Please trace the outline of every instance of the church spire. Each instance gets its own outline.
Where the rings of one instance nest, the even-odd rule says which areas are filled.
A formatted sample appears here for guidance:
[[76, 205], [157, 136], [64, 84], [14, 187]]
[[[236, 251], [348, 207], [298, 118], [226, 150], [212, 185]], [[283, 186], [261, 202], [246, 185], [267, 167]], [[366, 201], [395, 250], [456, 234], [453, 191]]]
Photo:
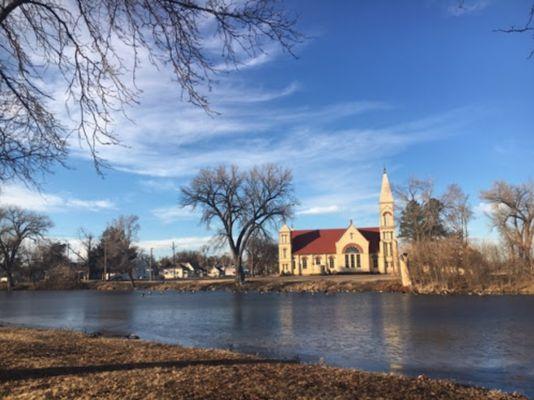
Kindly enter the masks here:
[[383, 171], [381, 187], [380, 197], [379, 199], [380, 203], [393, 203], [393, 197], [392, 192], [387, 173], [385, 166]]

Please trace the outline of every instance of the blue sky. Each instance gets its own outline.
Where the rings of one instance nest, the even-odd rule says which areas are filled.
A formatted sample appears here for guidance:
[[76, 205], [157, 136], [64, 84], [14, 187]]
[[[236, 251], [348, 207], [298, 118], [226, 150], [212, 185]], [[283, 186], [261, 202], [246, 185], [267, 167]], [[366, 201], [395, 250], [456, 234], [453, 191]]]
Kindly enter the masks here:
[[492, 30], [525, 22], [531, 1], [466, 1], [463, 9], [456, 8], [457, 1], [289, 1], [287, 7], [300, 14], [300, 29], [310, 37], [297, 51], [298, 59], [292, 58], [274, 46], [267, 46], [266, 53], [243, 61], [240, 71], [221, 73], [209, 99], [218, 115], [209, 116], [180, 100], [180, 91], [170, 82], [170, 74], [144, 67], [138, 81], [143, 93], [139, 105], [128, 111], [135, 124], [117, 116], [114, 127], [125, 145], [100, 150], [113, 167], [102, 177], [97, 176], [85, 150], [74, 148], [67, 169], [59, 169], [45, 179], [39, 194], [15, 182], [2, 188], [0, 202], [20, 205], [49, 214], [56, 225], [49, 234], [62, 239], [75, 238], [80, 226], [99, 234], [110, 220], [121, 214], [137, 214], [141, 223], [140, 239], [144, 247], [154, 247], [159, 255], [169, 252], [172, 239], [181, 248], [194, 248], [206, 242], [212, 233], [199, 224], [197, 215], [178, 207], [179, 187], [190, 180], [201, 167], [233, 162], [243, 167], [269, 162], [279, 163], [293, 169], [297, 195], [301, 203], [292, 224], [299, 228], [346, 226], [351, 218], [359, 226], [376, 225], [380, 174], [385, 164], [393, 184], [403, 183], [411, 176], [433, 179], [438, 193], [449, 183], [458, 183], [469, 195], [477, 215], [470, 228], [473, 236], [483, 238], [491, 235], [478, 194], [498, 178], [519, 183], [533, 178], [534, 140], [534, 60], [526, 59], [534, 44], [531, 36], [497, 33]]

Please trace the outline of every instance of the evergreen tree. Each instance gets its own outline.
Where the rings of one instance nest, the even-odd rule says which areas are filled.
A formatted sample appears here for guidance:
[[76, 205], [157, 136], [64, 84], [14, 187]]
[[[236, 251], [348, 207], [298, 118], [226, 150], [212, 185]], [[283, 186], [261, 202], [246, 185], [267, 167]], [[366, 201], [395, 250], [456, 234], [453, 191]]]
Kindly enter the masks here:
[[444, 204], [439, 200], [435, 198], [431, 198], [422, 206], [423, 216], [423, 237], [426, 239], [435, 239], [435, 238], [447, 236], [447, 231], [444, 224], [443, 219], [443, 214], [445, 210]]
[[440, 200], [434, 198], [430, 198], [422, 204], [415, 200], [410, 200], [402, 211], [400, 219], [400, 237], [414, 241], [420, 241], [426, 239], [433, 239], [448, 235], [443, 220], [443, 215], [445, 208], [443, 204]]
[[421, 240], [423, 236], [424, 228], [424, 215], [423, 210], [420, 204], [415, 200], [410, 200], [402, 211], [400, 219], [400, 237], [410, 240], [417, 241]]

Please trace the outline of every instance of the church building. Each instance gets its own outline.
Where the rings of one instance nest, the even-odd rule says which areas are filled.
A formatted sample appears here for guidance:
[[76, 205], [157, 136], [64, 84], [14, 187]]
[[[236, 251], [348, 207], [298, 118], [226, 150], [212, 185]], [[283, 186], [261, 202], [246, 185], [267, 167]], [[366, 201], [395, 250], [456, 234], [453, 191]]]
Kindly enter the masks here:
[[397, 241], [395, 236], [394, 203], [392, 192], [387, 174], [384, 169], [379, 200], [379, 226], [358, 228], [351, 221], [347, 228], [295, 230], [285, 225], [279, 230], [279, 272], [283, 275], [309, 275], [318, 274], [367, 272], [382, 273], [398, 273], [399, 266]]

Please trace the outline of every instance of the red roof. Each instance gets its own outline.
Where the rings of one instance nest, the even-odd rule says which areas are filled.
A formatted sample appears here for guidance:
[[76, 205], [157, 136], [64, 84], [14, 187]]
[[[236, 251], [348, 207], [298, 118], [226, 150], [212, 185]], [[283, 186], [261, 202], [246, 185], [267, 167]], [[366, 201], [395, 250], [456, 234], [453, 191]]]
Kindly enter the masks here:
[[[342, 236], [346, 232], [347, 228], [339, 229], [300, 230], [291, 231], [292, 252], [295, 254], [336, 254], [336, 243]], [[367, 228], [356, 228], [370, 242], [369, 253], [378, 253], [380, 237], [380, 231], [378, 227], [371, 227]]]

